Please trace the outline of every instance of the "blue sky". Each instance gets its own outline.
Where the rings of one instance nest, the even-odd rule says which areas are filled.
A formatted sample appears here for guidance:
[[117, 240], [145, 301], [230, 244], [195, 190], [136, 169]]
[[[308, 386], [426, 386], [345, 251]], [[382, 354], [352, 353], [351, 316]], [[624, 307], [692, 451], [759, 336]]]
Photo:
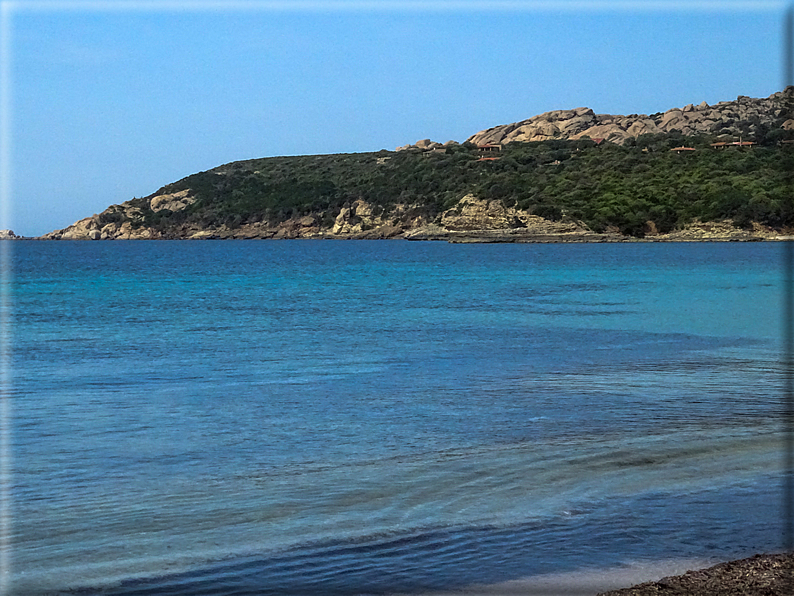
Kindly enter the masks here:
[[193, 173], [236, 160], [267, 156], [388, 150], [424, 138], [461, 141], [481, 129], [524, 119], [549, 110], [586, 106], [600, 113], [651, 113], [692, 103], [732, 100], [741, 95], [763, 98], [783, 88], [783, 14], [788, 5], [782, 2], [562, 2], [502, 1], [260, 2], [47, 2], [33, 0], [2, 3], [3, 61], [3, 226], [27, 237], [47, 233]]

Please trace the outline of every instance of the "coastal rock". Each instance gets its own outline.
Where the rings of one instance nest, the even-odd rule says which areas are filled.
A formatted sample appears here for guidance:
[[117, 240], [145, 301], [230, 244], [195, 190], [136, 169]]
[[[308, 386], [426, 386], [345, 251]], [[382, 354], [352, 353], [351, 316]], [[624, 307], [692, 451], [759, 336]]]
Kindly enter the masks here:
[[313, 227], [316, 223], [316, 218], [310, 214], [299, 219], [298, 222], [302, 227]]
[[491, 241], [523, 241], [528, 237], [536, 237], [544, 235], [564, 235], [578, 233], [590, 233], [589, 229], [581, 223], [568, 221], [554, 222], [512, 207], [505, 207], [499, 200], [484, 200], [470, 194], [463, 197], [456, 206], [442, 213], [438, 226], [424, 227], [419, 235], [406, 233], [405, 238], [417, 239], [420, 235], [433, 237], [462, 238], [458, 233], [466, 233], [465, 237], [470, 241], [478, 235]]
[[101, 229], [100, 239], [110, 239], [114, 238], [119, 227], [116, 223], [110, 223], [106, 225]]
[[188, 237], [190, 239], [198, 240], [203, 239], [208, 239], [217, 236], [216, 232], [212, 230], [203, 230], [195, 233]]
[[151, 229], [143, 227], [134, 228], [130, 222], [124, 222], [115, 235], [114, 239], [134, 240], [139, 239], [150, 239], [158, 236]]
[[382, 207], [376, 207], [366, 201], [360, 199], [355, 201], [348, 207], [343, 207], [335, 219], [331, 234], [335, 236], [372, 237], [392, 237], [396, 235], [395, 230], [402, 230], [406, 227], [410, 227], [409, 223], [404, 220], [408, 209], [403, 205], [396, 205], [388, 215], [384, 213]]
[[340, 211], [335, 220], [334, 226], [332, 230], [333, 235], [352, 231], [350, 222], [352, 210], [348, 207], [343, 207]]
[[723, 220], [715, 222], [694, 222], [680, 230], [676, 230], [658, 237], [667, 241], [690, 242], [688, 241], [738, 241], [771, 240], [778, 238], [780, 233], [753, 222], [751, 229], [737, 228], [732, 220]]
[[525, 227], [525, 223], [521, 218], [518, 211], [504, 207], [500, 200], [481, 200], [470, 194], [462, 198], [455, 207], [442, 213], [441, 218], [441, 227], [447, 230], [471, 230], [478, 229], [483, 230]]
[[70, 240], [86, 240], [90, 239], [89, 233], [93, 230], [99, 231], [98, 215], [82, 219], [64, 229], [53, 232], [45, 236], [54, 238]]
[[0, 230], [0, 240], [7, 239], [17, 239], [19, 238], [12, 230], [8, 229], [4, 229]]
[[390, 224], [386, 224], [376, 229], [376, 231], [380, 236], [382, 238], [395, 238], [400, 236], [404, 231], [402, 227], [398, 225]]

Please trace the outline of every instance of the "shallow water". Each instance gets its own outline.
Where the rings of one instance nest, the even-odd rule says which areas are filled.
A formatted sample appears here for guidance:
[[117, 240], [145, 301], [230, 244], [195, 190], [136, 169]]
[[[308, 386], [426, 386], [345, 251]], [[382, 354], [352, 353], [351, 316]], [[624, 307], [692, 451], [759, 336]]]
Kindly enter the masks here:
[[649, 558], [736, 556], [781, 548], [782, 372], [780, 360], [781, 244], [461, 245], [399, 242], [21, 242], [14, 242], [13, 593], [23, 594], [77, 588], [111, 594], [379, 593], [440, 589]]

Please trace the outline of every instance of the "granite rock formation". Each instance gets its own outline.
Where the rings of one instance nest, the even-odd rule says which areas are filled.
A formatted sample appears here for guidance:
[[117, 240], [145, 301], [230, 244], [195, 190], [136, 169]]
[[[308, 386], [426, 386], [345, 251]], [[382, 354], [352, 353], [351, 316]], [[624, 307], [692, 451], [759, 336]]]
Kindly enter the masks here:
[[492, 144], [503, 144], [513, 141], [541, 141], [555, 139], [599, 138], [622, 145], [627, 139], [650, 133], [669, 133], [677, 130], [686, 137], [700, 133], [738, 137], [743, 134], [754, 136], [760, 134], [764, 128], [781, 127], [788, 129], [794, 128], [794, 119], [781, 120], [787, 115], [783, 100], [793, 92], [791, 88], [762, 99], [740, 96], [735, 100], [709, 105], [704, 101], [697, 105], [690, 104], [681, 108], [672, 108], [663, 113], [622, 115], [596, 114], [591, 108], [581, 107], [575, 109], [550, 111], [519, 122], [497, 126], [478, 132], [466, 140], [477, 145]]

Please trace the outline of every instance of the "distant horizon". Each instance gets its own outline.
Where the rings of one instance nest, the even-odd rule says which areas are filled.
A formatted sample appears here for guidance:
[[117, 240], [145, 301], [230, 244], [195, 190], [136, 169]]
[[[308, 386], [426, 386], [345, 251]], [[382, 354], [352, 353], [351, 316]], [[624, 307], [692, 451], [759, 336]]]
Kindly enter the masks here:
[[783, 3], [697, 3], [690, 9], [677, 2], [598, 3], [586, 11], [580, 2], [517, 2], [496, 3], [436, 2], [425, 8], [410, 2], [390, 2], [382, 10], [371, 3], [344, 2], [299, 4], [294, 11], [282, 3], [234, 3], [228, 8], [206, 3], [125, 3], [113, 10], [110, 3], [1, 3], [4, 36], [3, 93], [3, 209], [1, 226], [27, 238], [42, 235], [195, 173], [237, 161], [277, 156], [372, 152], [412, 144], [421, 139], [462, 142], [479, 131], [551, 111], [587, 107], [600, 114], [651, 114], [705, 101], [710, 105], [744, 96], [762, 99], [782, 90]]

